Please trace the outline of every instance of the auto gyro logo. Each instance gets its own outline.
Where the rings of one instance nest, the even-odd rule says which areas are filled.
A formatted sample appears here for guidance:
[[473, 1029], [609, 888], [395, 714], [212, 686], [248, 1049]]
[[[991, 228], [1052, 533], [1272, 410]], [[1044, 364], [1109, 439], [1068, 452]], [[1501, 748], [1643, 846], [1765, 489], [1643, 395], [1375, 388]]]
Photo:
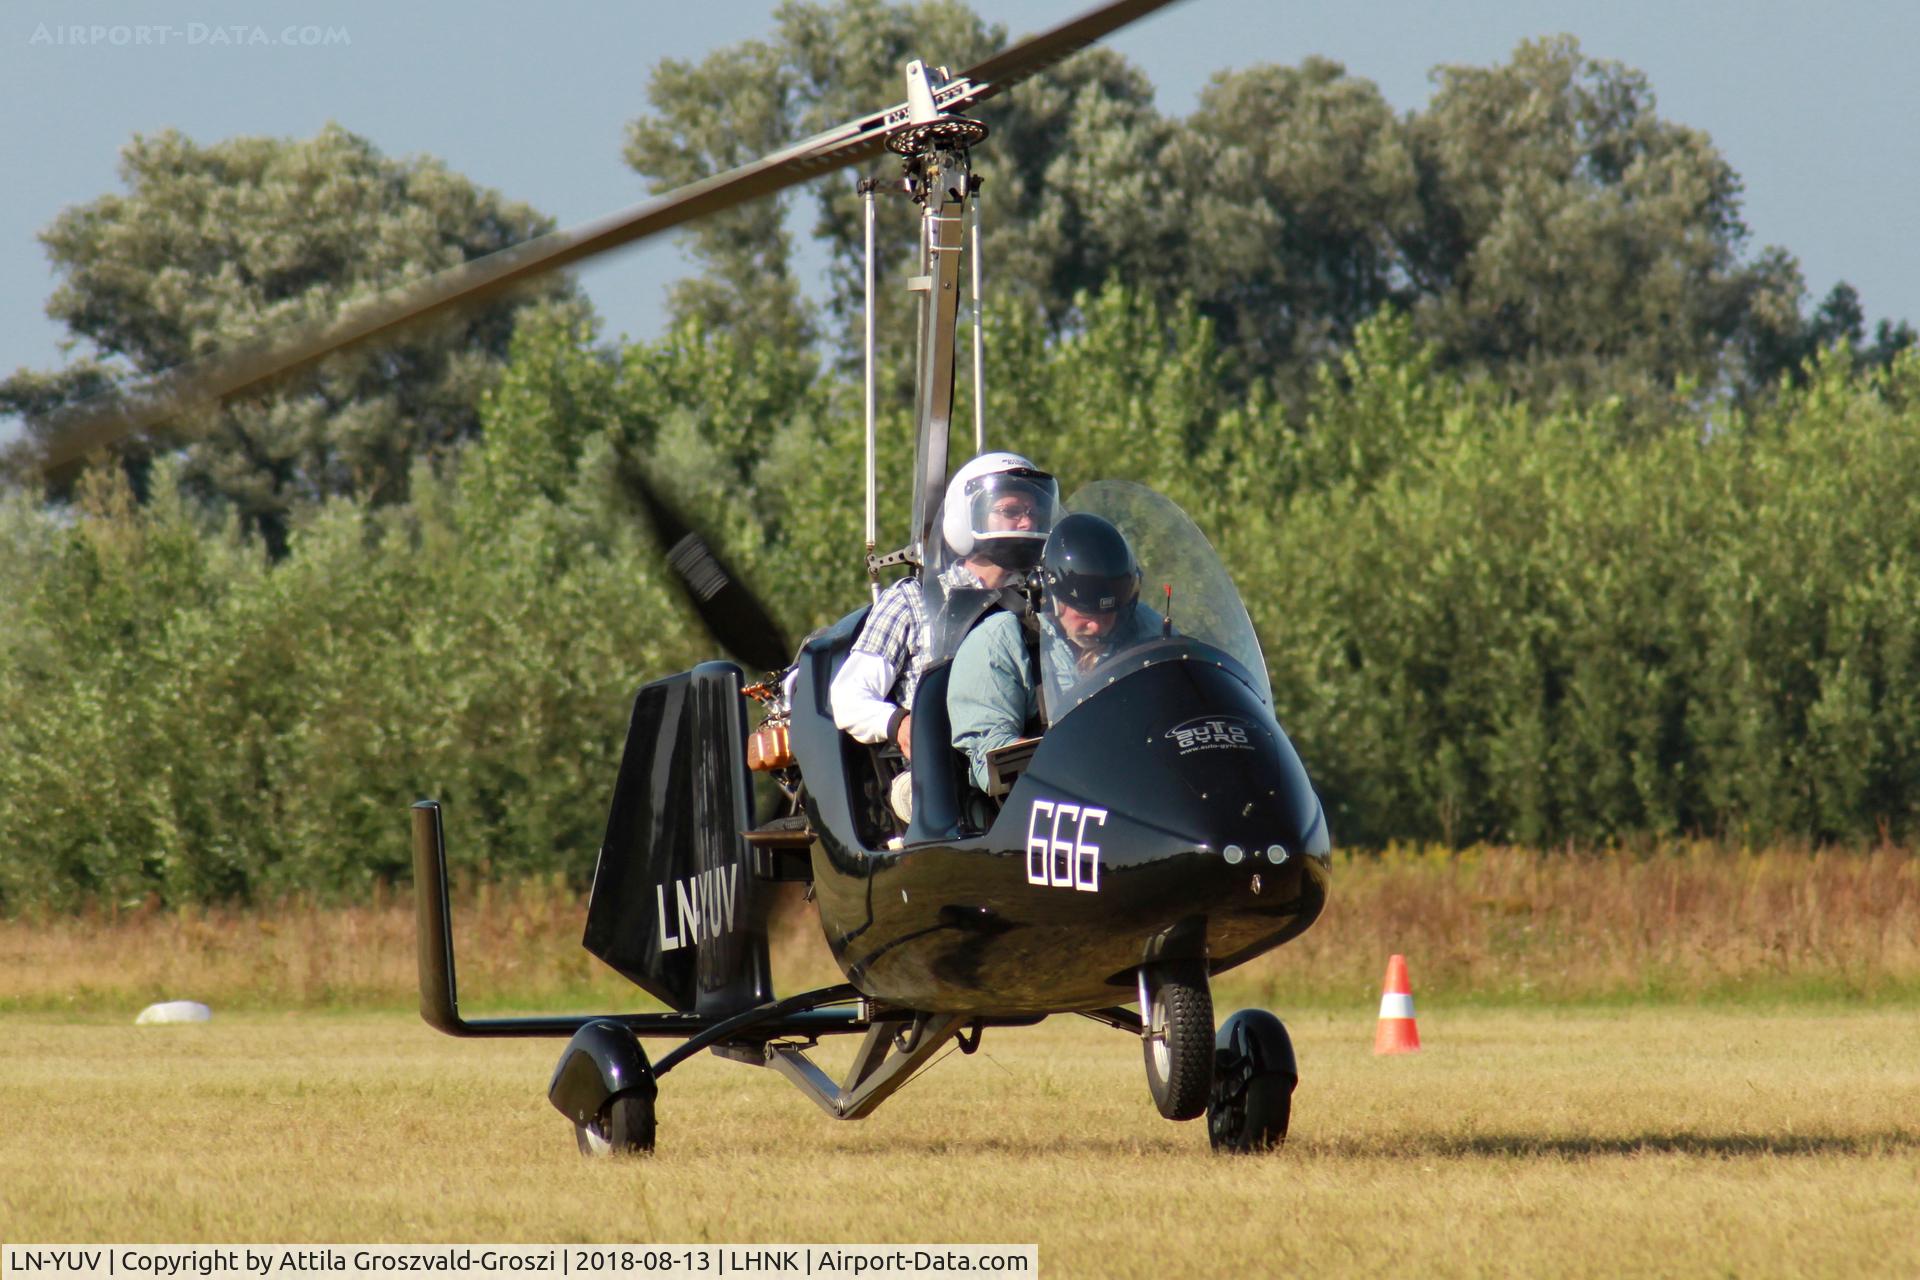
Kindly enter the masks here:
[[1192, 719], [1171, 728], [1162, 736], [1175, 744], [1180, 755], [1209, 750], [1253, 750], [1253, 726], [1236, 716], [1207, 716]]

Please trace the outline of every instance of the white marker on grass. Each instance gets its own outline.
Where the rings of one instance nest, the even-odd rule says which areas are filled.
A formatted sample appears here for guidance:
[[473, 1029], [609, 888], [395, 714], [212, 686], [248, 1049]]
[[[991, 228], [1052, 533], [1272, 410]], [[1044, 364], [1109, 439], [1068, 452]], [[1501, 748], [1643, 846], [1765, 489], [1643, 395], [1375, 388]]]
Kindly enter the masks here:
[[136, 1025], [191, 1023], [204, 1023], [211, 1019], [211, 1011], [207, 1005], [194, 1001], [179, 1000], [153, 1004], [142, 1010], [136, 1019]]

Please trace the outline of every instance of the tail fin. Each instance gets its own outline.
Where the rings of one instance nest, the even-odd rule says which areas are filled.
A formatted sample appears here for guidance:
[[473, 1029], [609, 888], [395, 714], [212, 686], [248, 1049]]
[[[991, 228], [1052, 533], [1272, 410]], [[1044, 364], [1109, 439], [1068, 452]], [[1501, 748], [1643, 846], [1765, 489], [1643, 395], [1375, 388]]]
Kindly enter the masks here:
[[766, 934], [766, 902], [752, 871], [750, 849], [743, 835], [753, 824], [751, 779], [745, 759], [746, 712], [740, 668], [730, 663], [712, 662], [644, 686], [637, 695], [590, 899], [584, 942], [588, 950], [673, 1009], [721, 1017], [773, 999]]

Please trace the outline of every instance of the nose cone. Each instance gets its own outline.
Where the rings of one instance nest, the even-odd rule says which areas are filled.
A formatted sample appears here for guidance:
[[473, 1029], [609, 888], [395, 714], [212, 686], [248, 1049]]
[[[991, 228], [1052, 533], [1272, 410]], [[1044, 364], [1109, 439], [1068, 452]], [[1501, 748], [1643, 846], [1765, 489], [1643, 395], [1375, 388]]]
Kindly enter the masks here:
[[1130, 672], [1071, 711], [1049, 731], [1002, 815], [1030, 824], [1034, 800], [1103, 809], [1101, 869], [1109, 875], [1175, 860], [1187, 867], [1279, 868], [1330, 849], [1321, 807], [1295, 751], [1268, 708], [1229, 665], [1191, 656]]

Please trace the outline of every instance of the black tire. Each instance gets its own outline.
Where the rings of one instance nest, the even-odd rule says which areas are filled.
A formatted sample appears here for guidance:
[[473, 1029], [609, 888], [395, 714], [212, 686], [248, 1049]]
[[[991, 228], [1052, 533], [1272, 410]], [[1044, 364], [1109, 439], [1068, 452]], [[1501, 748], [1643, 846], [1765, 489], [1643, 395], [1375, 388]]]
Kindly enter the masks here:
[[1290, 1039], [1281, 1021], [1267, 1010], [1243, 1010], [1231, 1015], [1217, 1036], [1212, 1087], [1207, 1107], [1209, 1136], [1213, 1149], [1232, 1152], [1260, 1152], [1283, 1145], [1290, 1125], [1292, 1096], [1299, 1076]]
[[1158, 1111], [1166, 1118], [1179, 1121], [1195, 1119], [1206, 1111], [1212, 1081], [1215, 1041], [1211, 995], [1204, 963], [1187, 962], [1159, 967], [1148, 975], [1149, 997], [1144, 1011], [1143, 1053], [1150, 1092]]
[[653, 1098], [640, 1093], [627, 1093], [614, 1096], [591, 1124], [576, 1124], [576, 1139], [581, 1154], [591, 1156], [607, 1156], [651, 1153], [655, 1144], [656, 1128]]

